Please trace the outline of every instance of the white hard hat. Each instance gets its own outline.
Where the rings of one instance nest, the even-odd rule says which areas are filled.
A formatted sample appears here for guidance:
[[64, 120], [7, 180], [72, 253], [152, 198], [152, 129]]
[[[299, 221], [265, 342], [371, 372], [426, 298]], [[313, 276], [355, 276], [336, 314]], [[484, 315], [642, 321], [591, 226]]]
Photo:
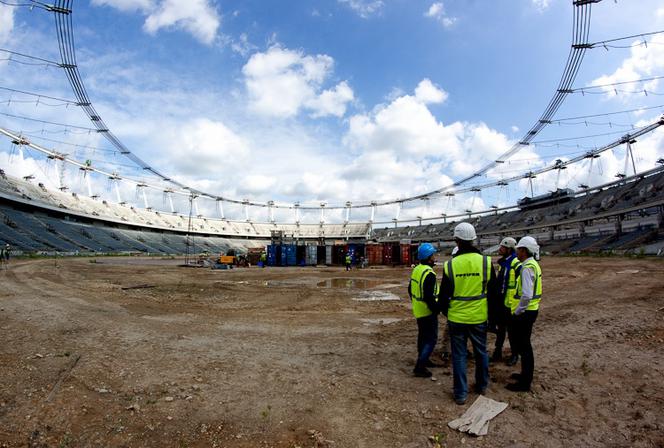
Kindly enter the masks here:
[[454, 238], [466, 241], [471, 241], [476, 239], [476, 233], [474, 227], [470, 223], [462, 222], [455, 227], [454, 232]]
[[500, 246], [503, 246], [510, 249], [515, 248], [515, 247], [517, 243], [515, 239], [511, 237], [506, 237], [500, 242]]
[[521, 238], [515, 248], [526, 248], [533, 255], [539, 254], [539, 246], [534, 238], [530, 236], [526, 236]]

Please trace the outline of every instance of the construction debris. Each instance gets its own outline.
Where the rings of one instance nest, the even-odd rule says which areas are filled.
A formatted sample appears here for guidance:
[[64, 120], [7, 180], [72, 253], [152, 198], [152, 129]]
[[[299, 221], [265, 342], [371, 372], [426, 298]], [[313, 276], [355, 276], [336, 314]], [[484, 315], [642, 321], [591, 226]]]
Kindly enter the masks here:
[[448, 423], [448, 426], [461, 432], [466, 432], [475, 436], [483, 436], [488, 433], [489, 421], [499, 414], [508, 407], [508, 403], [499, 402], [481, 395], [477, 399], [466, 411], [461, 417]]

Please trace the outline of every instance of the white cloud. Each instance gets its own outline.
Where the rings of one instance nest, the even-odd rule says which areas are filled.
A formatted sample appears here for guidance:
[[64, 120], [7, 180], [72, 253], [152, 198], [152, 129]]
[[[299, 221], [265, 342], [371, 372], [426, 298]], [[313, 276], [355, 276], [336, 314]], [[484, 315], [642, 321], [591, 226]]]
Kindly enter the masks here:
[[[641, 45], [637, 45], [631, 48], [630, 56], [624, 60], [620, 67], [611, 74], [602, 76], [592, 81], [591, 85], [597, 86], [641, 79], [660, 75], [664, 69], [664, 35], [655, 35], [650, 41], [648, 46]], [[635, 91], [644, 89], [649, 90], [656, 90], [660, 80], [656, 79], [643, 83], [628, 84], [616, 87], [619, 90]], [[610, 93], [614, 92], [614, 87], [603, 87], [604, 91]], [[627, 96], [623, 97], [628, 100]], [[633, 42], [636, 44], [640, 42]]]
[[256, 49], [256, 46], [250, 43], [248, 37], [246, 33], [241, 33], [238, 40], [233, 40], [231, 44], [231, 48], [234, 52], [239, 54], [242, 56], [246, 56], [252, 51]]
[[455, 17], [449, 16], [446, 11], [443, 2], [435, 2], [430, 6], [428, 10], [424, 15], [427, 17], [432, 18], [439, 22], [446, 28], [448, 28], [454, 25], [458, 19]]
[[373, 15], [381, 12], [384, 6], [384, 2], [381, 0], [338, 0], [339, 3], [346, 4], [362, 18], [367, 18]]
[[552, 0], [532, 0], [532, 3], [537, 10], [541, 12], [549, 8], [551, 1]]
[[510, 127], [512, 133], [516, 133], [520, 130], [518, 126], [514, 125], [512, 127], [511, 125], [511, 129]]
[[109, 6], [124, 12], [139, 12], [147, 16], [143, 28], [148, 34], [154, 34], [163, 29], [178, 29], [186, 31], [200, 41], [206, 44], [212, 44], [217, 36], [217, 31], [220, 25], [220, 20], [217, 10], [210, 0], [190, 0], [186, 2], [175, 0], [92, 0], [92, 4], [100, 6]]
[[98, 6], [110, 6], [124, 12], [134, 12], [138, 11], [145, 12], [152, 10], [154, 7], [155, 0], [91, 0], [91, 4]]
[[307, 103], [307, 106], [312, 109], [312, 116], [317, 117], [321, 117], [329, 115], [340, 117], [344, 115], [346, 111], [347, 104], [354, 100], [354, 93], [345, 80], [332, 89], [326, 90], [316, 97]]
[[6, 5], [0, 4], [0, 44], [3, 44], [7, 42], [12, 32], [14, 25], [14, 8]]
[[177, 166], [181, 173], [185, 175], [200, 175], [214, 178], [220, 174], [220, 170], [232, 171], [242, 166], [249, 154], [249, 143], [223, 123], [205, 118], [198, 118], [182, 124], [178, 127], [163, 127], [160, 136], [154, 139], [163, 152], [163, 156], [168, 159], [168, 163], [161, 163], [167, 166]]
[[253, 54], [242, 70], [245, 77], [245, 85], [248, 91], [251, 109], [263, 115], [285, 118], [295, 116], [304, 108], [310, 110], [313, 116], [318, 117], [331, 115], [343, 117], [347, 103], [353, 100], [353, 92], [345, 80], [330, 90], [321, 91], [322, 85], [332, 72], [334, 60], [326, 55], [309, 56], [297, 51], [290, 50], [274, 45], [267, 52]]
[[429, 79], [425, 78], [418, 85], [415, 90], [415, 98], [425, 104], [429, 104], [442, 103], [447, 99], [448, 93], [439, 87], [433, 84]]
[[[430, 81], [424, 79], [415, 90], [415, 95], [404, 95], [376, 108], [368, 114], [359, 114], [350, 118], [348, 131], [344, 140], [345, 144], [359, 153], [371, 153], [392, 154], [401, 159], [416, 159], [420, 165], [424, 159], [436, 162], [440, 171], [452, 172], [456, 176], [469, 174], [510, 147], [511, 143], [503, 134], [491, 129], [485, 123], [471, 123], [455, 122], [447, 125], [437, 120], [428, 108], [427, 103], [444, 101], [443, 90], [434, 86]], [[436, 181], [435, 186], [442, 185]]]

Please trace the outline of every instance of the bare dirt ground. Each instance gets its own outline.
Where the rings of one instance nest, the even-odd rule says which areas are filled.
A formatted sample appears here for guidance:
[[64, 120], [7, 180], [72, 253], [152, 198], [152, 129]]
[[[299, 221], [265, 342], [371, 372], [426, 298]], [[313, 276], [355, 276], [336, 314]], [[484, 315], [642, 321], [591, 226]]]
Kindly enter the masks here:
[[[543, 262], [544, 296], [534, 335], [536, 371], [533, 393], [511, 393], [503, 388], [514, 368], [492, 364], [489, 397], [510, 403], [508, 409], [492, 421], [488, 436], [477, 439], [449, 430], [447, 422], [461, 415], [476, 398], [472, 393], [466, 406], [456, 406], [451, 398], [452, 378], [450, 368], [434, 369], [436, 381], [411, 377], [417, 331], [405, 295], [409, 268], [381, 268], [344, 272], [342, 268], [252, 268], [216, 271], [103, 259], [91, 264], [90, 259], [15, 261], [0, 276], [0, 447], [47, 447], [111, 446], [126, 447], [430, 447], [429, 437], [436, 436], [442, 446], [516, 446], [664, 447], [664, 263], [660, 260], [608, 258], [545, 258]], [[121, 289], [144, 284], [151, 288]]]

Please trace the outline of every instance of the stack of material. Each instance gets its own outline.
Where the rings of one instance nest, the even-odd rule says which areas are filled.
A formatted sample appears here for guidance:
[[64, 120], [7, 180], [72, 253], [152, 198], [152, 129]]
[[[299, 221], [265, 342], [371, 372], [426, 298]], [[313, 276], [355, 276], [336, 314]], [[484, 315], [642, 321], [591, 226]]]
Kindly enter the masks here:
[[471, 405], [461, 417], [448, 423], [448, 427], [477, 436], [482, 436], [488, 434], [489, 421], [499, 414], [508, 407], [507, 403], [500, 402], [487, 398], [483, 396], [479, 396], [475, 402]]

